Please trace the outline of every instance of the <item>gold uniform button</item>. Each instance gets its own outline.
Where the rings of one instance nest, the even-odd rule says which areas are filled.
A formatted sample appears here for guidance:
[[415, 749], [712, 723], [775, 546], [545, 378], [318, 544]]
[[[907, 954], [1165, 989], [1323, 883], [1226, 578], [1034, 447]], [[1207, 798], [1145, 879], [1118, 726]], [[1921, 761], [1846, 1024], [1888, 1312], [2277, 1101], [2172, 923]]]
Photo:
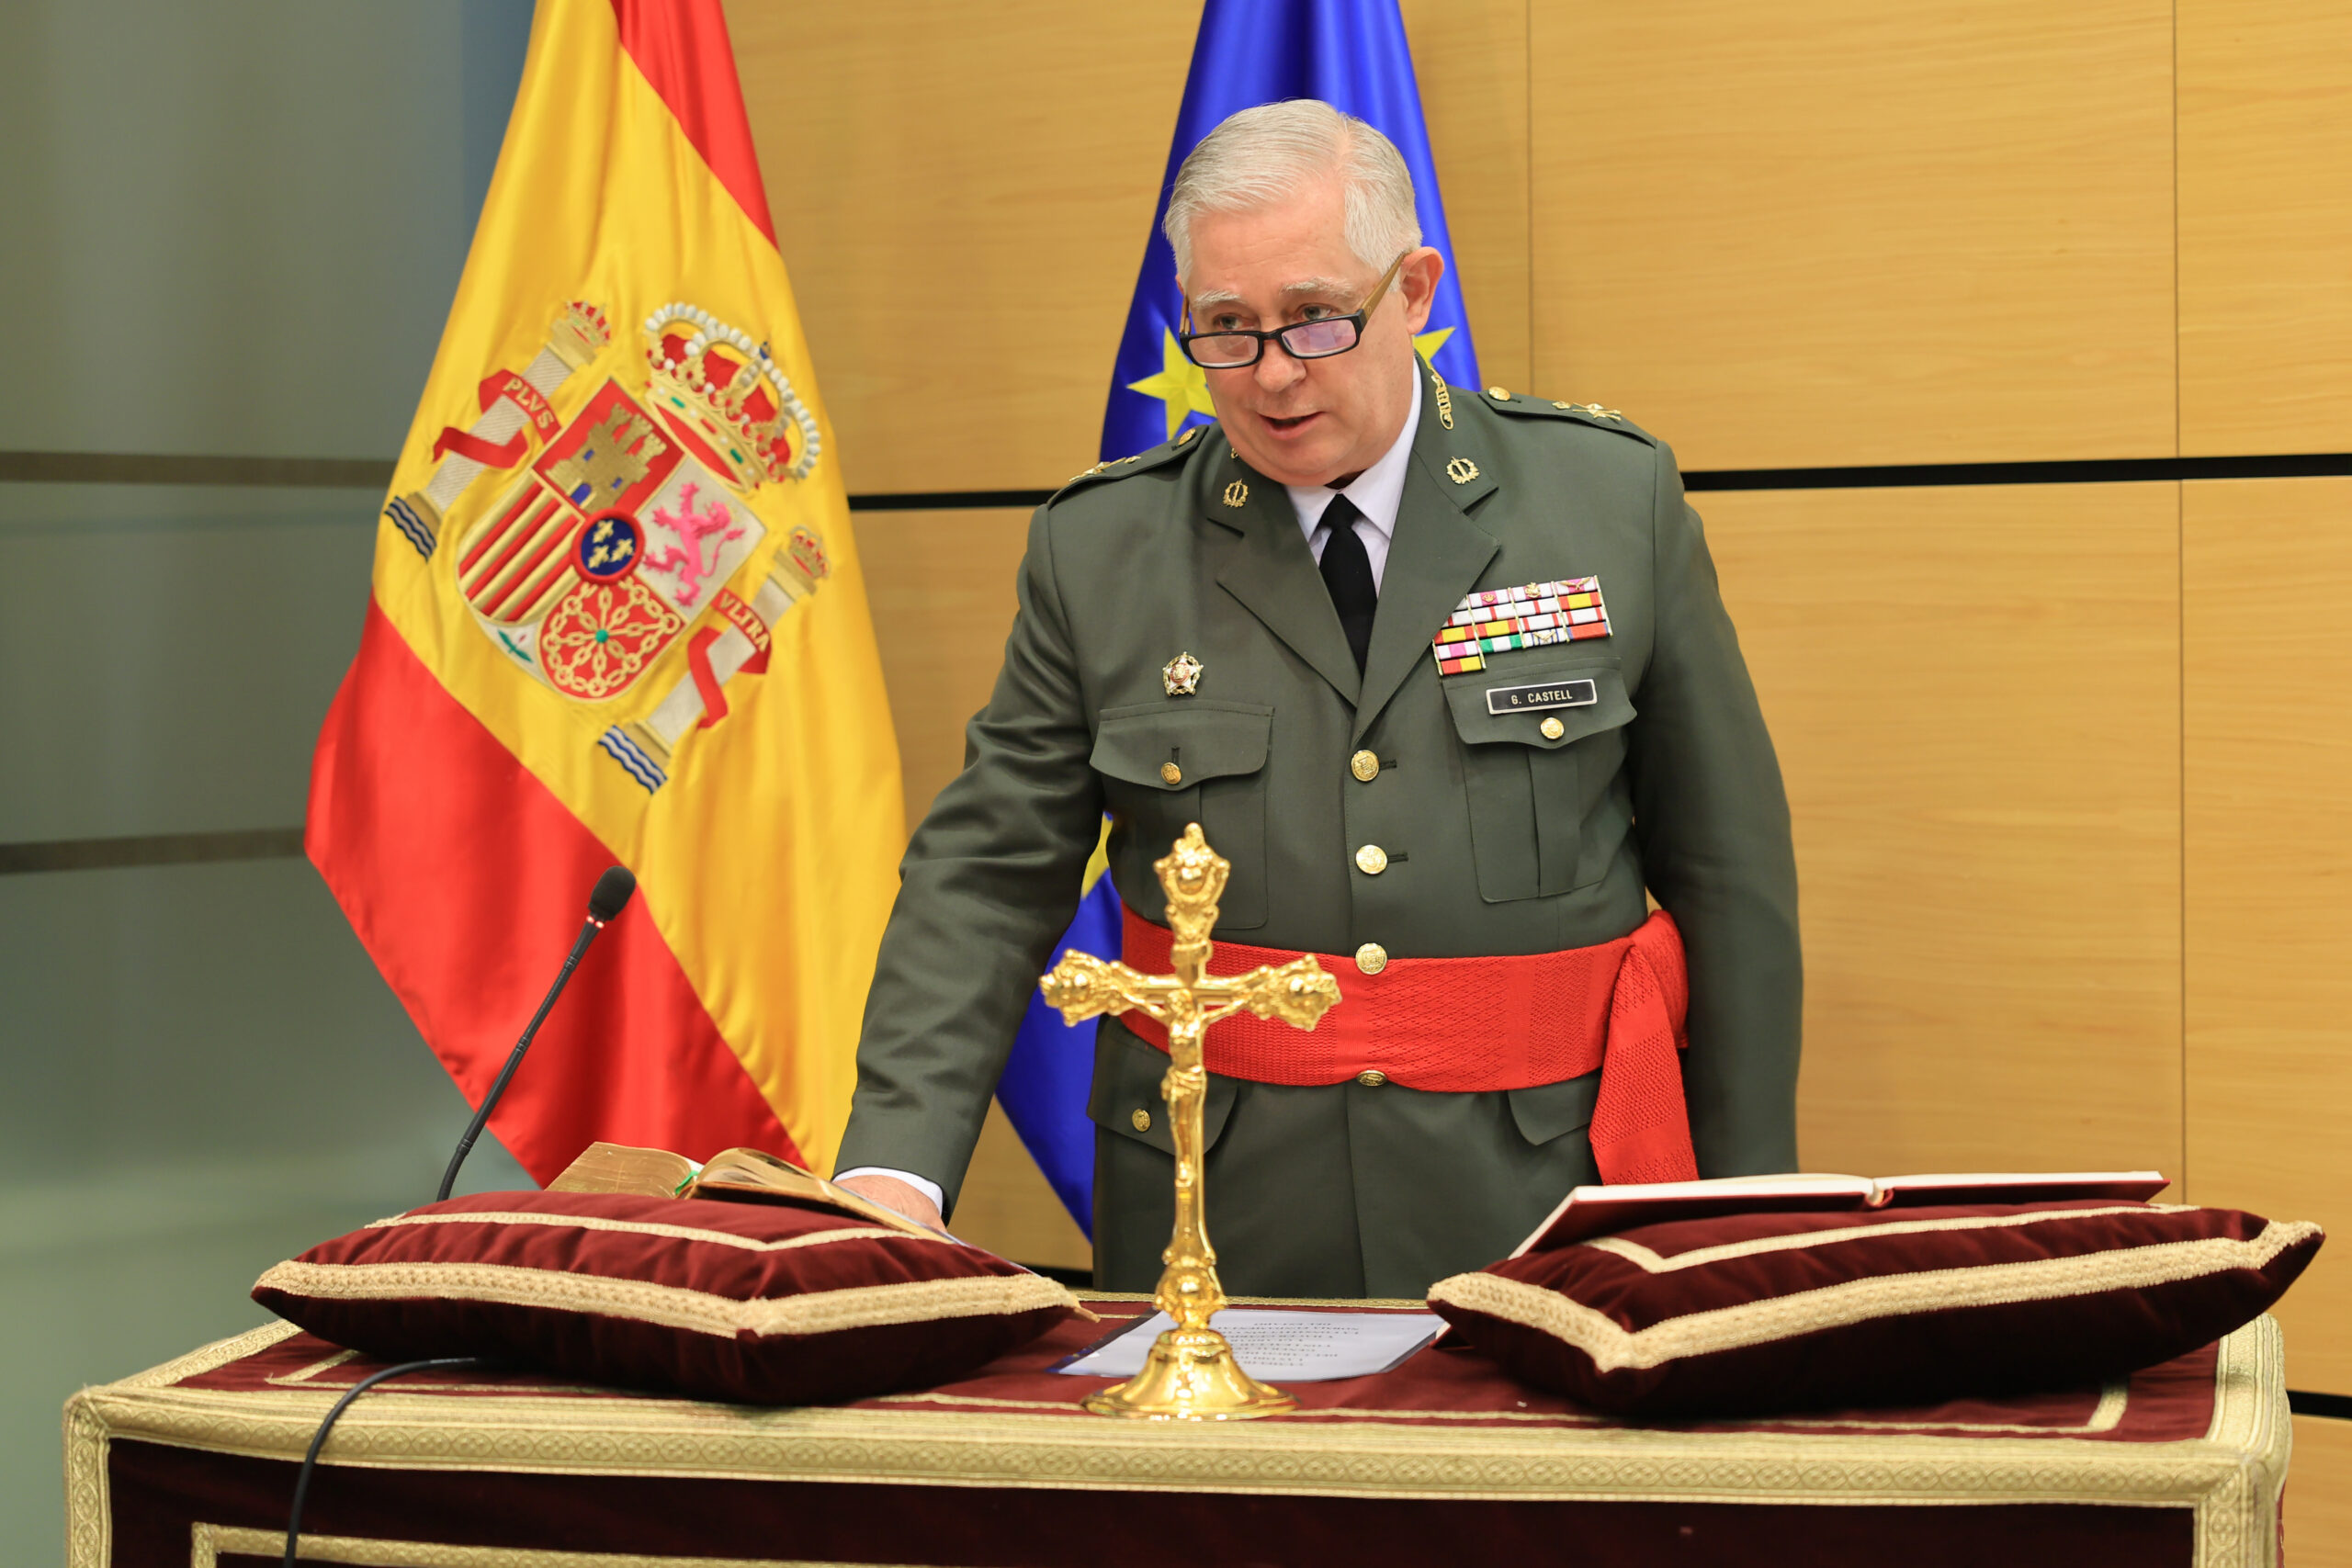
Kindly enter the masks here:
[[1133, 1111], [1130, 1117], [1131, 1125], [1138, 1132], [1148, 1132], [1151, 1125], [1152, 1119], [1149, 1112], [1146, 1110], [1138, 1108]]
[[1182, 777], [1181, 768], [1175, 763], [1171, 761], [1161, 765], [1159, 774], [1165, 784], [1171, 786], [1181, 784]]
[[1361, 782], [1370, 782], [1375, 778], [1381, 770], [1381, 764], [1375, 754], [1368, 750], [1360, 750], [1351, 757], [1350, 765], [1352, 775]]
[[1355, 954], [1355, 960], [1361, 972], [1366, 975], [1376, 975], [1385, 968], [1388, 962], [1388, 955], [1384, 947], [1375, 942], [1365, 942], [1360, 946]]
[[1356, 1081], [1361, 1086], [1368, 1088], [1380, 1088], [1388, 1081], [1385, 1075], [1378, 1069], [1368, 1069], [1357, 1075]]
[[1358, 869], [1366, 874], [1375, 875], [1385, 871], [1388, 863], [1388, 855], [1379, 845], [1366, 844], [1355, 852], [1354, 863]]
[[1544, 739], [1554, 740], [1561, 739], [1565, 732], [1565, 726], [1557, 716], [1546, 716], [1539, 726], [1540, 732]]
[[1509, 391], [1499, 387], [1490, 387], [1487, 390], [1489, 396], [1498, 400], [1510, 400], [1510, 395]]

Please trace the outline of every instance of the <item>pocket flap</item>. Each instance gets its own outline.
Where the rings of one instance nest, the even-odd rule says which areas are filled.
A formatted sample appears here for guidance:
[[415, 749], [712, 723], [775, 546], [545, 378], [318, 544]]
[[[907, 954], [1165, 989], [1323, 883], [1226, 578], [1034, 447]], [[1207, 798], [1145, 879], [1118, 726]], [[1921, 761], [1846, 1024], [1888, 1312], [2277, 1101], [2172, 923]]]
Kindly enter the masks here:
[[[1114, 1020], [1105, 1020], [1098, 1033], [1094, 1070], [1087, 1113], [1095, 1125], [1174, 1156], [1162, 1085], [1170, 1058], [1143, 1042]], [[1211, 1074], [1204, 1102], [1204, 1154], [1215, 1145], [1234, 1103], [1235, 1081]], [[1145, 1111], [1148, 1125], [1136, 1127], [1135, 1112]]]
[[1590, 1125], [1601, 1076], [1599, 1069], [1576, 1078], [1507, 1091], [1513, 1117], [1523, 1137], [1532, 1145], [1540, 1145]]
[[[1444, 688], [1460, 739], [1470, 744], [1510, 742], [1552, 750], [1629, 722], [1636, 713], [1627, 695], [1621, 670], [1614, 664], [1588, 660], [1556, 661], [1508, 666], [1445, 678]], [[1547, 734], [1544, 724], [1557, 719], [1559, 734]]]
[[[1164, 704], [1106, 709], [1100, 716], [1090, 765], [1105, 777], [1163, 791], [1188, 787], [1208, 779], [1256, 773], [1266, 764], [1273, 709], [1261, 705], [1186, 699]], [[1162, 771], [1173, 762], [1175, 777]]]

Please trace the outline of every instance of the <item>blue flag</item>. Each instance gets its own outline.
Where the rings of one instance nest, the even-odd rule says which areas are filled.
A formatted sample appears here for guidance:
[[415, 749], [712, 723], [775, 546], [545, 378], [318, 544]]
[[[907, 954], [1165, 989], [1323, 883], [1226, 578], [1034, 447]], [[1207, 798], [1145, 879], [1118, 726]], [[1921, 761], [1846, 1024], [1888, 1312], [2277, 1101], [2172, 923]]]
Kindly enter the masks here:
[[1373, 125], [1395, 144], [1411, 176], [1423, 242], [1442, 254], [1446, 265], [1427, 325], [1415, 344], [1450, 383], [1481, 385], [1397, 0], [1207, 0], [1131, 309], [1114, 365], [1099, 454], [1106, 461], [1149, 449], [1213, 417], [1204, 374], [1184, 358], [1175, 339], [1182, 304], [1171, 250], [1160, 230], [1176, 171], [1191, 150], [1223, 119], [1242, 109], [1285, 99], [1318, 98]]
[[[1095, 1023], [1068, 1026], [1039, 995], [1032, 996], [997, 1089], [997, 1100], [1052, 1188], [1081, 1229], [1091, 1236], [1094, 1140], [1087, 1106], [1092, 1069]], [[1055, 964], [1071, 949], [1114, 959], [1121, 952], [1122, 905], [1106, 870], [1104, 851], [1098, 846], [1076, 917], [1051, 957]]]
[[[1148, 449], [1214, 416], [1204, 373], [1183, 357], [1174, 337], [1182, 305], [1171, 251], [1160, 229], [1175, 174], [1189, 152], [1225, 118], [1246, 107], [1293, 98], [1318, 98], [1369, 123], [1394, 142], [1412, 177], [1423, 242], [1443, 254], [1447, 267], [1417, 347], [1452, 384], [1477, 386], [1477, 370], [1397, 0], [1207, 0], [1133, 302], [1116, 358], [1102, 429], [1101, 455], [1106, 461]], [[1093, 1024], [1072, 1029], [1033, 997], [999, 1085], [997, 1099], [1046, 1179], [1081, 1229], [1091, 1235], [1093, 1129], [1085, 1112], [1093, 1061]], [[1098, 847], [1080, 910], [1054, 957], [1072, 948], [1113, 959], [1120, 953], [1121, 907]]]

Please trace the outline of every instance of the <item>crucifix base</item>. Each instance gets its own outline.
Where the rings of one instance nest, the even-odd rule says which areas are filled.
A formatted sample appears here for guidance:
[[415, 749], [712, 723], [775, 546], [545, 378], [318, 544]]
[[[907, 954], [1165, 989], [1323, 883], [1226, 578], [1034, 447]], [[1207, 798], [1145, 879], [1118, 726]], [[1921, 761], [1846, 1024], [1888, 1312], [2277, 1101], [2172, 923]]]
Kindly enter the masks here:
[[1088, 1397], [1082, 1404], [1091, 1413], [1143, 1419], [1236, 1420], [1282, 1414], [1296, 1407], [1295, 1398], [1256, 1381], [1241, 1369], [1224, 1336], [1210, 1328], [1188, 1329], [1178, 1325], [1159, 1334], [1141, 1371], [1127, 1382]]

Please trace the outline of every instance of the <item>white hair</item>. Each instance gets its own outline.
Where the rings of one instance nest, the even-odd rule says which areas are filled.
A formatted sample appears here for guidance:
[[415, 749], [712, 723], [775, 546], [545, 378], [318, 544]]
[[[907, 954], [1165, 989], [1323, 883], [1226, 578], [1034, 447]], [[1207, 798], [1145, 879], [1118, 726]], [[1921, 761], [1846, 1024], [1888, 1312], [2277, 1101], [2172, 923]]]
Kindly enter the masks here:
[[1227, 117], [1193, 149], [1177, 171], [1162, 226], [1182, 279], [1191, 272], [1191, 222], [1201, 212], [1246, 210], [1280, 203], [1337, 171], [1343, 181], [1345, 240], [1359, 263], [1377, 272], [1421, 240], [1410, 175], [1396, 148], [1375, 128], [1319, 100], [1299, 98], [1246, 108]]

